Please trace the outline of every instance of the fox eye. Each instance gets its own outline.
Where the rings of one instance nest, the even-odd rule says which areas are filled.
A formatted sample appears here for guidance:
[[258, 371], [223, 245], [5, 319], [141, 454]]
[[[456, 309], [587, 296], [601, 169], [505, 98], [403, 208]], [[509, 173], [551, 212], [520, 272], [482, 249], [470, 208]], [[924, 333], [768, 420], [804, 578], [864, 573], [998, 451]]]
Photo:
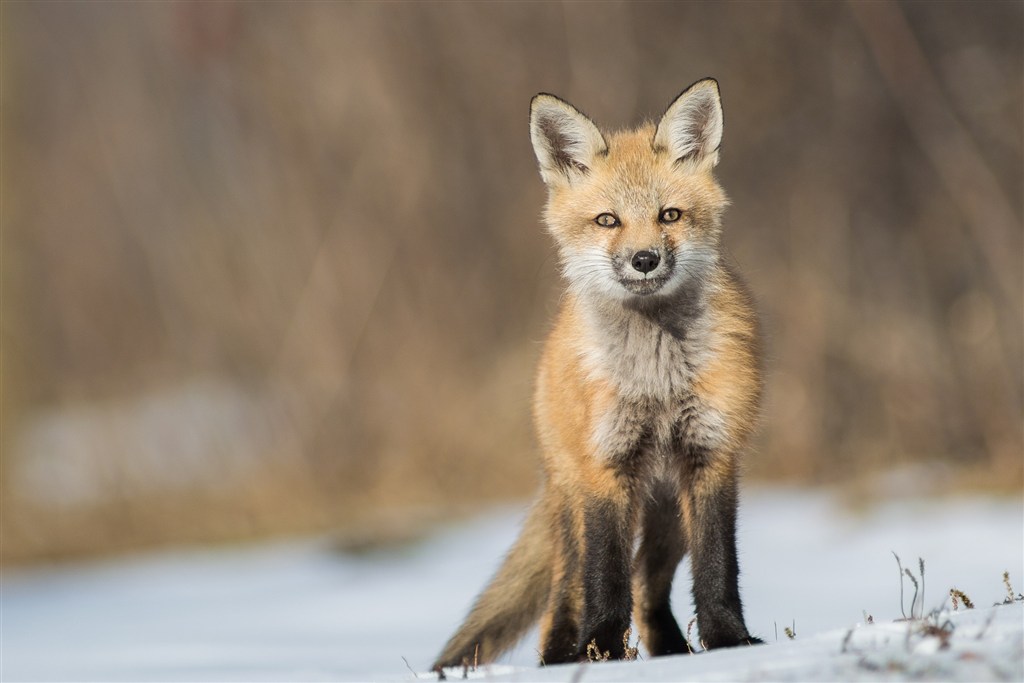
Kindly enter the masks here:
[[594, 220], [595, 223], [603, 227], [611, 228], [619, 226], [620, 224], [618, 217], [610, 213], [600, 213]]
[[673, 207], [662, 209], [659, 218], [660, 222], [667, 223], [672, 223], [678, 221], [681, 216], [681, 211]]

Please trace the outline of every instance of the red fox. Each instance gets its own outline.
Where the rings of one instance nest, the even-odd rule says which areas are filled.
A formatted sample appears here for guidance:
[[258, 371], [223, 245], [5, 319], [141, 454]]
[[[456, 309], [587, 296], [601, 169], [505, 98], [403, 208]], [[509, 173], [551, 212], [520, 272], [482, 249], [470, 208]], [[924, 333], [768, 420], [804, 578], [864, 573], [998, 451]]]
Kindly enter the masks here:
[[746, 288], [720, 256], [721, 216], [728, 200], [711, 172], [718, 161], [724, 122], [717, 81], [708, 78], [691, 85], [673, 101], [657, 124], [605, 135], [582, 112], [555, 96], [541, 93], [531, 100], [531, 140], [548, 193], [544, 219], [556, 243], [567, 290], [555, 325], [546, 342], [536, 384], [534, 416], [543, 452], [544, 485], [519, 538], [435, 663], [435, 669], [494, 661], [540, 619], [542, 665], [587, 660], [589, 649], [616, 659], [627, 655], [626, 631], [635, 620], [643, 647], [653, 656], [685, 652], [690, 648], [669, 606], [671, 587], [678, 563], [689, 551], [700, 643], [705, 649], [756, 643], [745, 625], [739, 593], [736, 526], [739, 457], [756, 423], [762, 386], [758, 323]]

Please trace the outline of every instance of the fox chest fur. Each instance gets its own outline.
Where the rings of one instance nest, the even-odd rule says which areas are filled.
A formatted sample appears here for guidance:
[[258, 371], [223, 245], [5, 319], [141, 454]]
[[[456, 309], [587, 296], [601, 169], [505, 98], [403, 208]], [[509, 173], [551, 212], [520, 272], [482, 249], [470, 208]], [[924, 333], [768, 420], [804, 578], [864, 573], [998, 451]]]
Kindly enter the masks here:
[[[537, 388], [536, 417], [545, 450], [561, 462], [565, 451], [572, 450], [649, 479], [670, 478], [705, 454], [724, 450], [740, 439], [754, 407], [758, 385], [754, 380], [730, 401], [711, 377], [724, 369], [730, 376], [729, 383], [743, 384], [752, 360], [734, 352], [727, 326], [720, 323], [721, 313], [709, 308], [710, 296], [695, 284], [656, 306], [609, 304], [577, 298], [567, 302], [546, 352]], [[565, 386], [573, 386], [576, 396], [567, 396]], [[557, 478], [558, 462], [548, 468]], [[574, 406], [567, 416], [564, 406]]]
[[611, 459], [626, 457], [645, 449], [660, 459], [685, 451], [688, 446], [714, 447], [722, 441], [723, 419], [702, 400], [694, 383], [708, 360], [712, 335], [705, 307], [693, 296], [679, 298], [674, 306], [652, 311], [640, 309], [594, 307], [584, 313], [582, 322], [591, 341], [583, 352], [581, 363], [589, 380], [608, 383], [614, 388], [615, 398], [593, 421], [590, 437], [597, 457]]

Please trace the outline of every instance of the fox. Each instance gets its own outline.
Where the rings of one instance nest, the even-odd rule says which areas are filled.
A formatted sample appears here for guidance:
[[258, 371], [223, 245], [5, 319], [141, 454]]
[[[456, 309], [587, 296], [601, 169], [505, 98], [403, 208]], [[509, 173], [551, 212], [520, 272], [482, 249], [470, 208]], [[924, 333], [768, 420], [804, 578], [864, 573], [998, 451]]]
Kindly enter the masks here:
[[721, 250], [722, 215], [729, 201], [712, 172], [719, 161], [724, 117], [718, 81], [705, 77], [678, 94], [658, 121], [606, 134], [577, 108], [552, 94], [540, 93], [530, 101], [530, 137], [548, 197], [542, 218], [555, 243], [565, 287], [554, 325], [544, 344], [535, 385], [533, 415], [544, 467], [541, 489], [510, 552], [436, 660], [433, 670], [492, 662], [539, 622], [541, 665], [627, 657], [632, 624], [638, 627], [639, 641], [652, 657], [693, 651], [671, 611], [670, 595], [677, 566], [688, 552], [693, 580], [692, 594], [701, 646], [706, 649], [761, 643], [745, 625], [739, 587], [736, 530], [741, 457], [758, 423], [763, 381], [760, 328], [750, 293]]

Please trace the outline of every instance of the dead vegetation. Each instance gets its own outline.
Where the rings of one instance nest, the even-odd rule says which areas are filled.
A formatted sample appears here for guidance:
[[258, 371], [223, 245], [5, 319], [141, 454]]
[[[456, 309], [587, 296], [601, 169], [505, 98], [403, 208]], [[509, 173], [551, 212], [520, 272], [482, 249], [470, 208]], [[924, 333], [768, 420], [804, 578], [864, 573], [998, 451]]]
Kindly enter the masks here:
[[[950, 608], [942, 605], [924, 612], [924, 560], [919, 558], [918, 563], [920, 574], [916, 575], [901, 563], [898, 556], [893, 552], [896, 559], [901, 583], [900, 598], [901, 618], [894, 621], [907, 623], [904, 641], [904, 650], [907, 655], [919, 652], [927, 639], [934, 639], [934, 651], [949, 650], [956, 627], [949, 613], [958, 611], [961, 604], [967, 609], [973, 609], [974, 605], [970, 598], [961, 590], [954, 588], [949, 590]], [[855, 628], [847, 630], [840, 647], [840, 654], [856, 654], [859, 667], [872, 671], [903, 672], [908, 666], [908, 659], [877, 654], [870, 649], [859, 649], [852, 644]], [[1003, 583], [1007, 590], [1007, 596], [1002, 603], [995, 603], [994, 606], [1004, 605], [1024, 599], [1019, 593], [1015, 595], [1009, 580], [1009, 572], [1003, 572]], [[910, 616], [906, 614], [903, 585], [905, 577], [916, 587], [911, 603]], [[973, 638], [982, 641], [996, 615], [993, 611], [986, 622]], [[865, 613], [865, 624], [875, 624], [874, 619]], [[976, 656], [968, 651], [963, 653], [962, 657]]]
[[1006, 596], [1001, 603], [994, 603], [997, 604], [1011, 604], [1015, 602], [1024, 601], [1024, 594], [1015, 591], [1010, 581], [1009, 572], [1004, 570], [1003, 575], [1003, 581], [1006, 591]]
[[[540, 89], [567, 96], [596, 118], [626, 126], [663, 110], [666, 94], [708, 74], [722, 83], [727, 123], [720, 175], [734, 202], [726, 215], [726, 246], [755, 291], [768, 336], [768, 397], [761, 440], [749, 476], [826, 484], [924, 462], [909, 481], [917, 489], [1022, 490], [1021, 192], [1021, 12], [1019, 3], [880, 3], [550, 3], [3, 3], [3, 247], [2, 561], [27, 562], [159, 544], [233, 539], [359, 524], [399, 500], [409, 511], [526, 497], [537, 481], [529, 402], [534, 365], [560, 290], [552, 249], [537, 220], [543, 196], [527, 136], [527, 102]], [[199, 382], [204, 396], [236, 395], [260, 400], [163, 410], [160, 398]], [[872, 482], [863, 497], [907, 490], [902, 481]], [[615, 51], [591, 37], [615, 35]]]

